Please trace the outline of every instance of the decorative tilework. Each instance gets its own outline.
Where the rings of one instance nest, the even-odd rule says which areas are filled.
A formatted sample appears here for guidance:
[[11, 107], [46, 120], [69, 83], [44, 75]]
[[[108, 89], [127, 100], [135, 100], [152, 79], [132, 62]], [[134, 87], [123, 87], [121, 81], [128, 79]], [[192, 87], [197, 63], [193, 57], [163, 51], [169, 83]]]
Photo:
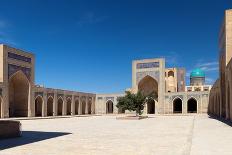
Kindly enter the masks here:
[[8, 52], [8, 58], [16, 59], [17, 60], [26, 62], [31, 63], [31, 58], [30, 58], [20, 55], [14, 53]]
[[136, 75], [136, 83], [138, 84], [140, 81], [141, 80], [146, 76], [148, 76], [146, 75], [150, 76], [156, 80], [157, 80], [158, 83], [159, 81], [160, 72], [158, 71], [147, 71], [145, 72], [137, 72]]
[[26, 76], [28, 79], [29, 80], [30, 80], [31, 74], [31, 69], [29, 68], [18, 66], [10, 64], [8, 64], [8, 78], [10, 78], [15, 72], [16, 74], [16, 72], [21, 70]]
[[147, 63], [137, 63], [136, 68], [138, 69], [151, 68], [158, 68], [159, 66], [159, 62], [151, 62]]

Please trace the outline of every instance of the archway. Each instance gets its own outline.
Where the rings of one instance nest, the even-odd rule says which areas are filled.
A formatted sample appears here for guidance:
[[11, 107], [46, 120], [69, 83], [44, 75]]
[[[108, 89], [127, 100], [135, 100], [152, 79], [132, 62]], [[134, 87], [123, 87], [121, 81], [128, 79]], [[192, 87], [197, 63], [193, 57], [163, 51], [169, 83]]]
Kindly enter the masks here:
[[63, 100], [64, 99], [60, 98], [58, 100], [58, 113], [57, 113], [59, 116], [62, 115], [63, 107]]
[[27, 117], [28, 115], [28, 107], [29, 89], [29, 82], [27, 78], [23, 72], [22, 71], [18, 71], [10, 77], [9, 82], [9, 117]]
[[173, 101], [173, 113], [182, 113], [182, 100], [178, 97], [177, 99], [176, 97]]
[[113, 113], [113, 102], [110, 100], [109, 99], [106, 103], [106, 113], [108, 114], [109, 113]]
[[35, 116], [37, 117], [41, 117], [42, 116], [42, 112], [43, 98], [41, 96], [37, 96], [35, 100]]
[[194, 98], [190, 98], [187, 103], [187, 112], [190, 113], [197, 113], [197, 100]]
[[138, 86], [138, 90], [142, 92], [144, 95], [148, 95], [153, 94], [157, 97], [154, 99], [158, 101], [158, 83], [155, 79], [150, 76], [146, 75], [148, 76], [146, 76], [139, 82]]
[[86, 104], [86, 102], [84, 101], [82, 101], [82, 114], [85, 114]]
[[227, 103], [228, 115], [227, 114], [228, 118], [226, 119], [230, 119], [230, 86], [228, 86], [227, 97]]
[[69, 97], [67, 100], [67, 115], [71, 115], [71, 99]]
[[2, 111], [1, 113], [2, 109], [2, 98], [0, 96], [0, 119], [1, 117]]
[[75, 113], [76, 115], [79, 114], [79, 101], [77, 99], [75, 102]]
[[155, 101], [153, 100], [149, 101], [148, 100], [147, 107], [147, 114], [155, 114]]
[[88, 114], [91, 114], [92, 103], [91, 99], [88, 104]]
[[168, 73], [168, 77], [174, 77], [174, 72], [173, 71], [169, 71]]
[[53, 116], [53, 98], [51, 97], [49, 97], [47, 101], [47, 116]]
[[144, 95], [148, 95], [153, 94], [154, 96], [154, 101], [149, 101], [151, 102], [147, 103], [147, 113], [150, 114], [155, 114], [155, 101], [159, 102], [158, 101], [158, 83], [155, 79], [148, 75], [144, 77], [138, 84], [138, 90], [144, 94]]

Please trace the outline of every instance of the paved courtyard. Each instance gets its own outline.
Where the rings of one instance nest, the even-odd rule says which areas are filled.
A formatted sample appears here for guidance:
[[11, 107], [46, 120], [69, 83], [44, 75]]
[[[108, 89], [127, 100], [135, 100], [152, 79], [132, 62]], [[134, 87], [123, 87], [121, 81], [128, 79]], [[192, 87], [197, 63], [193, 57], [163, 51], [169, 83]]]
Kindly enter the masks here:
[[21, 121], [23, 128], [23, 137], [14, 139], [0, 140], [0, 155], [72, 155], [79, 155], [83, 154], [90, 155], [118, 154], [135, 155], [147, 155], [151, 154], [158, 155], [191, 155], [213, 155], [232, 154], [232, 127], [229, 126], [217, 120], [209, 118], [205, 115], [193, 116], [151, 116], [151, 118], [138, 121], [134, 120], [116, 120], [114, 116], [102, 116], [80, 117], [49, 119], [25, 120]]

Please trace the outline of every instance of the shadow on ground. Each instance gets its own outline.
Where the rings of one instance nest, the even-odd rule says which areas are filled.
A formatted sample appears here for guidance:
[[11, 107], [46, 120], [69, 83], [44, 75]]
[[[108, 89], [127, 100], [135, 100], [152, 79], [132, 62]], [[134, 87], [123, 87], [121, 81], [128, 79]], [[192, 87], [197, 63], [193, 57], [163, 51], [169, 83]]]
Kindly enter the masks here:
[[10, 148], [27, 144], [32, 143], [49, 139], [62, 136], [71, 134], [72, 133], [58, 132], [50, 132], [32, 131], [23, 131], [22, 134], [22, 136], [17, 138], [1, 139], [0, 140], [0, 150], [2, 150]]
[[227, 124], [227, 125], [232, 127], [232, 122], [228, 120], [224, 119], [226, 118], [221, 118], [214, 115], [208, 114], [208, 115], [210, 119], [214, 119], [226, 124]]

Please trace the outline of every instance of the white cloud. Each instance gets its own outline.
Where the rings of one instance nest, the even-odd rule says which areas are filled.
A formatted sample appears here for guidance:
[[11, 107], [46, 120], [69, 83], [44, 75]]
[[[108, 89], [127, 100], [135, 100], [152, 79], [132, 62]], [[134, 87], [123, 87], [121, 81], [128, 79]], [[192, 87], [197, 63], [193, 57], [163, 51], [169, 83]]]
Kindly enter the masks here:
[[199, 63], [196, 65], [200, 67], [213, 66], [218, 65], [220, 64], [216, 61], [213, 61], [213, 62]]
[[201, 61], [197, 63], [194, 65], [193, 66], [193, 67], [186, 71], [186, 77], [190, 77], [190, 75], [193, 69], [198, 68], [202, 69], [206, 74], [206, 77], [205, 82], [208, 84], [213, 84], [216, 79], [215, 79], [211, 77], [208, 76], [213, 74], [216, 75], [213, 73], [217, 73], [217, 72], [219, 69], [219, 63], [216, 61], [207, 61], [209, 62], [205, 61], [205, 62], [201, 60]]
[[200, 68], [206, 72], [217, 71], [219, 70], [219, 66], [218, 68], [219, 64], [217, 61], [210, 61], [212, 62], [198, 63], [197, 63], [196, 67]]

